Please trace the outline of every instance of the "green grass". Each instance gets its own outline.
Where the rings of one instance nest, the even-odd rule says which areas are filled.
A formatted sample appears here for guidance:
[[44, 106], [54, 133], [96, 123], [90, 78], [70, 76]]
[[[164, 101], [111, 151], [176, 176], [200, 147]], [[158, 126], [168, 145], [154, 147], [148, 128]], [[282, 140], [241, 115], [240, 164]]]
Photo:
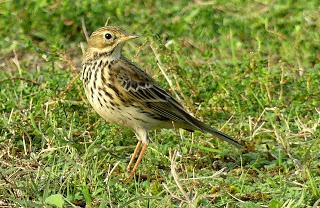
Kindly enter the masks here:
[[[19, 207], [58, 207], [60, 201], [63, 207], [266, 207], [312, 207], [320, 197], [320, 87], [320, 5], [317, 0], [303, 1], [239, 1], [173, 1], [89, 1], [47, 1], [43, 0], [17, 1], [0, 1], [0, 159], [0, 206]], [[85, 44], [81, 23], [82, 18], [89, 33], [104, 25], [109, 18], [109, 24], [121, 26], [130, 32], [141, 35], [141, 39], [125, 46], [125, 54], [142, 67], [171, 92], [175, 90], [188, 110], [199, 118], [233, 136], [247, 147], [245, 151], [239, 151], [225, 143], [198, 132], [192, 135], [183, 131], [163, 130], [150, 133], [151, 143], [135, 180], [127, 182], [126, 165], [137, 141], [130, 129], [108, 124], [94, 112], [85, 98], [81, 83], [77, 76], [81, 61], [80, 43]], [[158, 67], [156, 57], [149, 44], [155, 48], [165, 70], [173, 84], [171, 88]]]

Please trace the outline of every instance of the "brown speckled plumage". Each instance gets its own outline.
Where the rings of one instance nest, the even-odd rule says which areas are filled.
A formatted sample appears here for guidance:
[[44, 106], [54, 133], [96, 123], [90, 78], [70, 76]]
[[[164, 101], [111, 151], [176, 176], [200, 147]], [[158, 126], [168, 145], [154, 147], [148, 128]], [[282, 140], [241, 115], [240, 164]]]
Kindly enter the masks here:
[[140, 145], [143, 144], [139, 157], [134, 167], [131, 172], [131, 177], [140, 163], [148, 144], [148, 139], [147, 132], [152, 129], [165, 128], [183, 128], [189, 130], [198, 130], [209, 133], [236, 146], [241, 146], [235, 141], [225, 134], [207, 125], [190, 115], [170, 94], [165, 91], [146, 73], [134, 64], [121, 55], [121, 50], [125, 42], [136, 37], [129, 35], [124, 31], [116, 27], [103, 27], [94, 32], [90, 37], [88, 44], [88, 48], [83, 59], [83, 68], [81, 73], [81, 77], [87, 97], [90, 103], [99, 115], [109, 122], [114, 123], [131, 128], [135, 133], [139, 141], [129, 164], [128, 171], [140, 148]]

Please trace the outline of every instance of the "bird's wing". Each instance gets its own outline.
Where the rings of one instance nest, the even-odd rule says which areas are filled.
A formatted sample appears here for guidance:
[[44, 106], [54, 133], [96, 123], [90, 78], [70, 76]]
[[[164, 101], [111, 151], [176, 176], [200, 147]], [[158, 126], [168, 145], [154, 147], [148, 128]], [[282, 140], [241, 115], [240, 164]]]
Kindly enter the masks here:
[[110, 74], [109, 79], [118, 90], [123, 97], [122, 100], [133, 103], [138, 103], [143, 107], [145, 111], [163, 120], [172, 121], [176, 122], [181, 127], [189, 130], [193, 130], [197, 129], [201, 131], [210, 133], [215, 136], [238, 147], [242, 146], [238, 142], [234, 140], [229, 136], [207, 125], [195, 118], [185, 111], [181, 104], [180, 104], [169, 94], [158, 86], [151, 77], [132, 63], [123, 58], [112, 64], [109, 71]]
[[186, 119], [184, 114], [187, 114], [181, 104], [180, 104], [168, 93], [159, 87], [152, 78], [143, 71], [133, 64], [125, 59], [121, 59], [113, 63], [110, 67], [110, 79], [113, 83], [119, 90], [123, 92], [124, 100], [128, 100], [130, 102], [134, 102], [139, 103], [153, 113], [159, 114], [160, 115], [168, 120], [176, 121], [185, 122]]

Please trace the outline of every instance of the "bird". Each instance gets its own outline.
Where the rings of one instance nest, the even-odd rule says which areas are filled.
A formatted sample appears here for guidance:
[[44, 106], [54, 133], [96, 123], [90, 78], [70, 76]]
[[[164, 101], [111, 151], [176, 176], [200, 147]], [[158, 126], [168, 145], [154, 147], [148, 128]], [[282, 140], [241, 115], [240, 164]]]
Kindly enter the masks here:
[[86, 96], [93, 109], [104, 119], [108, 122], [132, 129], [136, 136], [138, 141], [126, 170], [130, 173], [130, 179], [134, 176], [140, 164], [149, 144], [148, 132], [155, 129], [172, 128], [181, 128], [192, 132], [196, 130], [210, 134], [237, 147], [241, 147], [241, 144], [226, 134], [206, 124], [193, 116], [169, 93], [160, 87], [158, 83], [142, 69], [125, 57], [122, 53], [123, 46], [128, 41], [138, 38], [139, 36], [130, 34], [119, 27], [115, 26], [105, 26], [98, 29], [91, 34], [88, 40], [88, 46], [82, 58], [82, 68], [80, 78], [82, 80]]

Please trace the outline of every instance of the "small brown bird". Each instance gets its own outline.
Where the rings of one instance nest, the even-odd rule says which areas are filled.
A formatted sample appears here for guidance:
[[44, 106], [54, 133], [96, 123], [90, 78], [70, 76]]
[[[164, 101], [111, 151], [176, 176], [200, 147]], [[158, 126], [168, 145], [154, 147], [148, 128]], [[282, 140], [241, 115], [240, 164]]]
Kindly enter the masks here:
[[[81, 77], [84, 85], [85, 93], [90, 103], [97, 113], [105, 119], [106, 121], [130, 128], [135, 132], [138, 142], [127, 168], [131, 172], [130, 177], [134, 175], [141, 161], [148, 146], [148, 131], [153, 129], [168, 128], [182, 128], [191, 131], [197, 130], [211, 134], [240, 148], [240, 144], [229, 136], [205, 124], [192, 116], [168, 93], [164, 90], [147, 74], [137, 66], [125, 58], [121, 53], [122, 48], [126, 41], [137, 38], [139, 36], [129, 34], [117, 27], [107, 26], [99, 29], [92, 33], [88, 41], [88, 47], [83, 58]], [[135, 165], [131, 170], [131, 167], [136, 159]]]

